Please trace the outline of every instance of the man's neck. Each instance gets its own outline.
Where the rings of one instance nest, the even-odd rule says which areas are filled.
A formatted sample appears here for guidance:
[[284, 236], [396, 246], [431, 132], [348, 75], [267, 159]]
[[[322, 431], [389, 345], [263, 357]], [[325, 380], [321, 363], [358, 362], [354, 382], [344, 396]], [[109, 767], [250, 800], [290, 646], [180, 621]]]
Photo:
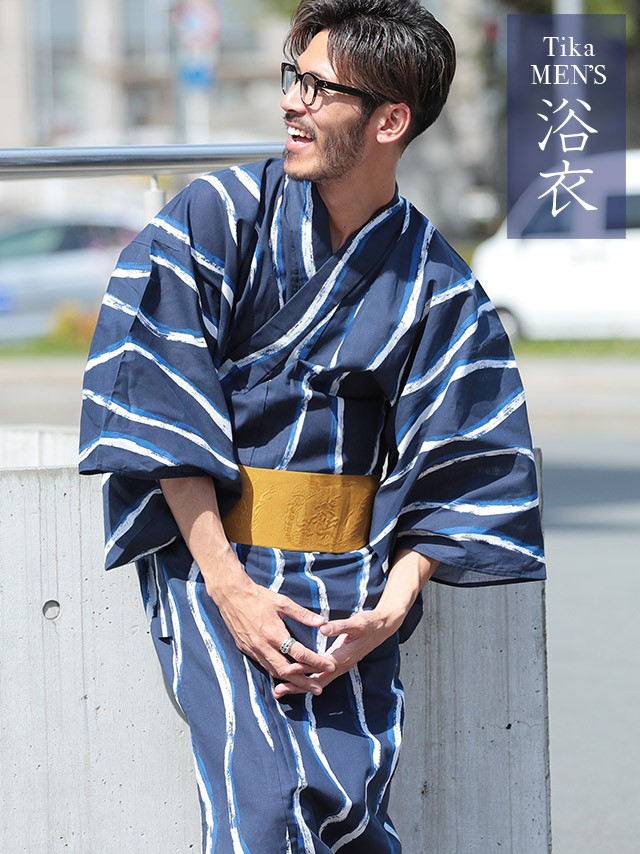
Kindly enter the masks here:
[[318, 190], [328, 212], [332, 248], [335, 253], [349, 238], [371, 219], [374, 214], [390, 202], [395, 194], [395, 176], [390, 176], [386, 181], [372, 182], [337, 181], [318, 184]]

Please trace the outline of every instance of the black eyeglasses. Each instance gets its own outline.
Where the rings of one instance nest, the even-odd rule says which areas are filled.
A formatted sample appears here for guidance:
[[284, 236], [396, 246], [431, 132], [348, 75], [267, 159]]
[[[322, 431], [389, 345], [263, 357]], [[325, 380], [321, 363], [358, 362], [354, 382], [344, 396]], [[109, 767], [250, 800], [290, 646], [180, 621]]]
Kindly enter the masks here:
[[383, 102], [385, 100], [380, 96], [352, 87], [323, 80], [311, 72], [300, 73], [292, 63], [282, 62], [281, 67], [281, 83], [283, 95], [287, 93], [296, 82], [300, 82], [300, 96], [302, 101], [306, 106], [310, 106], [314, 103], [319, 90], [323, 89], [335, 91], [346, 94], [350, 94], [371, 100]]

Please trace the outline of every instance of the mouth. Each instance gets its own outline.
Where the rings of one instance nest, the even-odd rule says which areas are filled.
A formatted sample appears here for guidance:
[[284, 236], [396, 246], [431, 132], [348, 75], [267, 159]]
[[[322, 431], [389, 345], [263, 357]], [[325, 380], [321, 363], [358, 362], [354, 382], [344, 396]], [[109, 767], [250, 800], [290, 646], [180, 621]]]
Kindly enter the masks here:
[[286, 148], [290, 151], [295, 151], [314, 141], [314, 137], [312, 133], [301, 128], [291, 125], [287, 125], [287, 130], [288, 138]]

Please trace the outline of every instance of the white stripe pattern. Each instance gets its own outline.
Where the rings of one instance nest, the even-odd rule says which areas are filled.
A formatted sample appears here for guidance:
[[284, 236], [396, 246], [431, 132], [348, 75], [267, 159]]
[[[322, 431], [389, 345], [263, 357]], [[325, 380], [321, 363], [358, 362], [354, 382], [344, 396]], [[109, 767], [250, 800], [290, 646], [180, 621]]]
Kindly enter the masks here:
[[119, 448], [169, 467], [174, 467], [176, 464], [175, 460], [159, 452], [138, 443], [134, 440], [123, 437], [103, 437], [99, 438], [89, 445], [84, 450], [78, 457], [81, 462], [85, 459], [98, 447], [106, 447]]
[[272, 549], [275, 561], [276, 561], [276, 571], [273, 580], [268, 588], [276, 593], [279, 591], [284, 581], [285, 561], [284, 556], [281, 550], [275, 548]]
[[280, 240], [281, 231], [280, 222], [283, 198], [281, 195], [277, 202], [270, 232], [270, 245], [272, 256], [272, 262], [276, 277], [276, 282], [278, 291], [279, 303], [281, 309], [284, 305], [286, 296], [285, 291], [286, 284], [282, 277], [284, 272], [281, 268], [280, 259], [280, 253], [281, 249]]
[[237, 246], [238, 240], [237, 217], [234, 202], [226, 189], [220, 180], [212, 175], [205, 175], [196, 180], [202, 180], [210, 184], [218, 193], [225, 206], [230, 235]]
[[251, 707], [259, 728], [272, 751], [276, 749], [265, 717], [260, 705], [255, 681], [246, 656], [242, 656], [247, 679], [247, 683]]
[[353, 803], [343, 786], [336, 776], [323, 750], [318, 736], [317, 727], [317, 723], [313, 709], [313, 695], [309, 693], [305, 695], [305, 706], [307, 713], [307, 717], [309, 728], [309, 739], [317, 758], [328, 776], [334, 784], [340, 793], [343, 799], [343, 804], [338, 813], [328, 816], [321, 825], [318, 831], [318, 835], [322, 838], [322, 834], [326, 827], [332, 824], [344, 821], [351, 810]]
[[257, 201], [260, 201], [261, 195], [260, 186], [255, 177], [239, 166], [231, 166], [231, 171], [241, 183]]
[[336, 436], [334, 456], [335, 458], [335, 466], [334, 470], [336, 474], [342, 474], [344, 461], [343, 460], [344, 424], [345, 402], [343, 398], [338, 396], [336, 399], [337, 408], [336, 417]]
[[[472, 541], [484, 542], [502, 549], [519, 553], [531, 558], [544, 565], [545, 561], [539, 554], [527, 547], [496, 535], [478, 532], [449, 532], [445, 534], [446, 537], [459, 542]], [[412, 529], [411, 531], [398, 534], [399, 538], [413, 535], [429, 537], [434, 537], [434, 532], [421, 529]], [[495, 563], [500, 563], [497, 559]]]
[[431, 224], [425, 231], [421, 250], [417, 277], [413, 283], [410, 298], [400, 320], [386, 344], [381, 351], [370, 364], [367, 369], [372, 371], [378, 368], [395, 349], [401, 339], [411, 327], [416, 316], [419, 299], [423, 291], [423, 284], [426, 261], [430, 241], [435, 229]]
[[[165, 340], [196, 346], [205, 349], [208, 345], [204, 338], [193, 333], [181, 332], [173, 330], [163, 330], [146, 314], [108, 292], [103, 299], [102, 304], [114, 310], [133, 317], [137, 316], [141, 323], [156, 336]], [[203, 315], [202, 319], [205, 326], [215, 340], [217, 338], [217, 330], [209, 318]]]
[[161, 570], [158, 565], [157, 554], [154, 554], [151, 561], [153, 569], [154, 578], [158, 595], [157, 607], [161, 630], [161, 637], [167, 638], [170, 634], [168, 627], [168, 623], [167, 616], [162, 594], [163, 586], [161, 583], [160, 576]]
[[[338, 359], [343, 346], [346, 340], [349, 330], [348, 325], [343, 331], [340, 340], [329, 365], [330, 368], [335, 368], [338, 363]], [[336, 379], [332, 385], [330, 394], [334, 395], [338, 394], [339, 389], [341, 382], [349, 375], [346, 371]], [[359, 302], [349, 322], [353, 323], [356, 319], [366, 299], [366, 294]]]
[[229, 420], [220, 414], [200, 391], [183, 377], [173, 371], [164, 363], [157, 358], [153, 352], [147, 350], [131, 341], [126, 341], [123, 345], [110, 351], [99, 354], [87, 361], [86, 372], [119, 356], [125, 352], [135, 352], [153, 363], [177, 386], [188, 393], [193, 400], [208, 414], [211, 419], [227, 437], [231, 440], [231, 426]]
[[[102, 302], [103, 305], [121, 313], [131, 316], [136, 316], [137, 312], [137, 309], [121, 300], [109, 292], [106, 292]], [[146, 276], [148, 276], [147, 272]]]
[[[305, 562], [304, 573], [317, 588], [319, 601], [319, 612], [322, 617], [328, 620], [330, 616], [330, 607], [328, 598], [326, 585], [319, 576], [314, 574], [311, 570], [315, 562], [315, 556], [311, 553], [305, 553]], [[321, 655], [325, 653], [327, 645], [329, 639], [320, 632], [316, 632], [316, 652]]]
[[397, 205], [380, 214], [364, 227], [357, 238], [351, 244], [306, 311], [287, 333], [271, 343], [234, 363], [227, 362], [220, 368], [220, 377], [224, 376], [234, 367], [241, 368], [251, 363], [272, 355], [289, 346], [319, 316], [324, 316], [323, 306], [333, 290], [337, 281], [349, 263], [352, 256], [360, 247], [362, 243], [378, 225], [396, 212]]
[[[280, 703], [276, 703], [275, 708], [283, 720], [288, 734], [293, 753], [296, 768], [297, 778], [297, 785], [293, 795], [293, 811], [297, 826], [302, 836], [304, 847], [304, 854], [315, 854], [315, 848], [310, 830], [304, 819], [300, 802], [300, 793], [307, 785], [307, 779], [305, 770], [299, 745], [288, 719]], [[272, 689], [275, 687], [272, 679]]]
[[110, 278], [137, 279], [144, 279], [148, 278], [150, 271], [149, 269], [135, 269], [133, 268], [129, 269], [117, 266], [114, 270]]
[[428, 305], [428, 311], [435, 306], [440, 305], [458, 296], [463, 293], [473, 291], [475, 287], [475, 279], [470, 275], [463, 281], [437, 294], [433, 295]]
[[516, 369], [516, 364], [514, 360], [498, 359], [485, 359], [466, 363], [456, 367], [437, 397], [426, 407], [422, 411], [419, 416], [398, 445], [399, 454], [404, 454], [415, 436], [419, 433], [422, 425], [427, 420], [441, 407], [450, 388], [459, 380], [481, 370], [497, 370]]
[[204, 827], [203, 854], [213, 854], [213, 835], [214, 829], [213, 806], [212, 800], [202, 775], [197, 755], [194, 753], [194, 760], [196, 780], [200, 798], [203, 805], [204, 817]]
[[226, 723], [226, 739], [224, 757], [224, 773], [230, 831], [234, 854], [245, 854], [245, 849], [240, 836], [237, 819], [232, 769], [236, 723], [233, 695], [233, 687], [214, 639], [208, 631], [203, 615], [202, 606], [198, 599], [197, 589], [198, 567], [195, 561], [190, 571], [186, 587], [188, 601], [195, 624], [204, 643], [221, 693]]
[[[407, 383], [401, 394], [402, 399], [409, 396], [432, 382], [451, 362], [455, 355], [469, 339], [473, 337], [478, 327], [478, 319], [465, 330], [465, 331], [455, 343], [425, 375]], [[491, 309], [490, 303], [486, 303], [478, 308], [478, 318]]]
[[150, 224], [163, 231], [175, 238], [185, 245], [190, 246], [190, 239], [188, 234], [184, 228], [180, 228], [176, 225], [170, 223], [162, 217], [156, 215], [150, 222]]
[[151, 253], [150, 256], [153, 261], [159, 266], [170, 270], [181, 281], [196, 293], [199, 293], [194, 276], [176, 263], [172, 261], [168, 258], [158, 254]]
[[459, 433], [452, 436], [430, 440], [425, 440], [421, 445], [416, 455], [403, 469], [388, 477], [385, 481], [385, 485], [393, 483], [405, 477], [407, 473], [413, 469], [422, 455], [434, 449], [444, 447], [449, 444], [460, 441], [470, 441], [488, 434], [503, 422], [525, 403], [525, 394], [521, 392], [505, 404], [493, 418], [464, 433]]
[[111, 549], [116, 542], [133, 527], [138, 518], [144, 511], [151, 500], [156, 496], [161, 495], [162, 490], [158, 487], [150, 490], [136, 508], [125, 516], [121, 523], [113, 530], [105, 545], [105, 554], [108, 554]]
[[367, 723], [364, 702], [362, 681], [359, 669], [357, 665], [348, 672], [350, 679], [356, 706], [359, 724], [362, 732], [372, 745], [372, 762], [365, 783], [365, 794], [364, 799], [365, 811], [358, 825], [354, 830], [340, 838], [333, 846], [333, 851], [336, 852], [362, 834], [365, 830], [370, 820], [370, 815], [367, 803], [367, 796], [370, 783], [380, 768], [382, 754], [380, 741], [372, 733]]
[[191, 256], [198, 264], [198, 265], [215, 273], [220, 277], [224, 277], [224, 267], [206, 257], [202, 252], [195, 248], [191, 248]]
[[369, 584], [372, 559], [372, 553], [363, 553], [362, 559], [363, 563], [362, 570], [360, 574], [359, 587], [359, 594], [358, 601], [354, 610], [354, 613], [362, 612], [369, 592]]
[[308, 181], [306, 191], [305, 204], [303, 214], [301, 240], [301, 247], [304, 267], [307, 279], [311, 279], [316, 273], [316, 268], [313, 247], [313, 217], [314, 209], [312, 189], [312, 183]]
[[[236, 463], [224, 457], [212, 446], [204, 440], [201, 436], [175, 424], [165, 421], [130, 410], [112, 400], [96, 394], [89, 389], [84, 389], [83, 394], [83, 399], [90, 400], [96, 404], [134, 423], [139, 423], [178, 435], [209, 453], [233, 473], [238, 473], [238, 468]], [[81, 454], [82, 458], [87, 454]]]
[[399, 515], [403, 515], [419, 509], [440, 509], [480, 516], [503, 515], [524, 512], [538, 506], [540, 501], [537, 498], [513, 504], [485, 504], [457, 501], [451, 502], [417, 501], [405, 507]]
[[308, 404], [314, 394], [310, 386], [310, 380], [312, 376], [320, 372], [321, 368], [318, 366], [314, 366], [311, 371], [307, 373], [302, 382], [302, 387], [303, 397], [301, 410], [296, 422], [293, 426], [292, 430], [292, 434], [282, 460], [275, 468], [279, 470], [287, 468], [296, 452], [306, 417], [308, 408]]
[[402, 721], [404, 705], [404, 691], [395, 679], [391, 686], [391, 690], [396, 698], [396, 703], [393, 728], [394, 740], [394, 747], [392, 759], [389, 772], [384, 785], [380, 791], [376, 806], [376, 811], [378, 811], [395, 772], [399, 758], [402, 741]]
[[145, 604], [145, 611], [148, 624], [150, 625], [155, 615], [155, 611], [158, 600], [158, 592], [153, 565], [149, 560], [146, 564], [147, 586], [147, 596]]
[[167, 584], [167, 599], [171, 618], [172, 634], [173, 670], [174, 676], [172, 684], [173, 695], [179, 707], [183, 711], [179, 695], [180, 682], [182, 673], [183, 653], [182, 646], [181, 627], [178, 609], [174, 594], [169, 584]]
[[424, 470], [418, 477], [418, 480], [431, 474], [439, 470], [444, 469], [456, 464], [473, 460], [493, 457], [498, 456], [523, 456], [533, 460], [534, 456], [533, 452], [529, 449], [525, 447], [516, 447], [514, 448], [502, 448], [460, 455], [448, 460], [433, 465]]

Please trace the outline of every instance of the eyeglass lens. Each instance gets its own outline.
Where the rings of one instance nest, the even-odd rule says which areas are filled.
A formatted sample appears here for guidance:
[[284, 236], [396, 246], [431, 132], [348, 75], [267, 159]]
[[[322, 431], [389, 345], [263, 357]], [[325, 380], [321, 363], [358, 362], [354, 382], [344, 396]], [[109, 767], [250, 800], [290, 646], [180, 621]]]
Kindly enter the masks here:
[[286, 94], [298, 79], [300, 83], [300, 94], [303, 102], [308, 106], [312, 104], [315, 98], [315, 78], [310, 72], [306, 73], [299, 76], [297, 70], [292, 66], [284, 66], [282, 70], [282, 91]]

